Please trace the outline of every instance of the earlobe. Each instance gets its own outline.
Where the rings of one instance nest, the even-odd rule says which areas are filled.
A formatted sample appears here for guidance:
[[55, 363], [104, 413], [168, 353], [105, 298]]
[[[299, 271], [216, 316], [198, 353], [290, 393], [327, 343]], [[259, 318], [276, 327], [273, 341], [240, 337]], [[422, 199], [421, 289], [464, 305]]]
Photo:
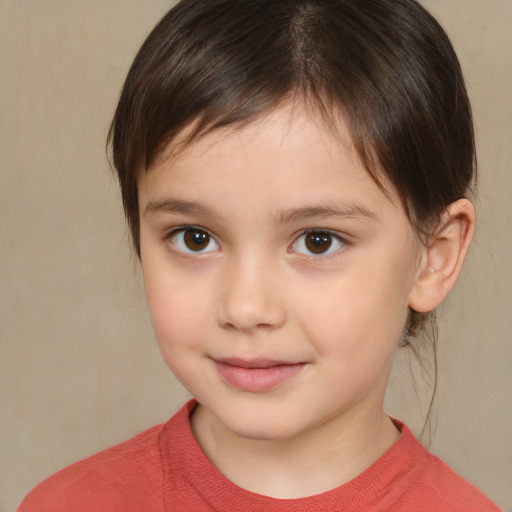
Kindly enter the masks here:
[[431, 311], [438, 307], [443, 301], [454, 286], [459, 275], [473, 237], [476, 221], [475, 208], [469, 199], [461, 199], [449, 205], [436, 232], [430, 239], [423, 251], [420, 263], [409, 298], [409, 307], [414, 310], [423, 313]]

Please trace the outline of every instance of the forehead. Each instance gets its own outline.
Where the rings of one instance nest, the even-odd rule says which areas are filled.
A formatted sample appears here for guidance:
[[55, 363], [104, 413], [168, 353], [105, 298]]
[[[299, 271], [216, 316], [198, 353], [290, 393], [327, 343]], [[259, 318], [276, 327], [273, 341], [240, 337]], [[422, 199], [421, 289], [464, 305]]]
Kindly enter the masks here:
[[213, 198], [214, 194], [228, 195], [236, 190], [238, 194], [247, 193], [249, 203], [255, 194], [264, 194], [278, 202], [304, 201], [305, 197], [314, 193], [319, 200], [322, 195], [325, 201], [352, 200], [357, 196], [359, 201], [388, 202], [391, 207], [397, 207], [400, 203], [390, 184], [385, 183], [386, 189], [392, 192], [384, 192], [375, 182], [362, 163], [352, 142], [351, 135], [343, 118], [339, 115], [335, 126], [317, 113], [296, 104], [286, 104], [243, 127], [228, 127], [219, 129], [188, 142], [188, 138], [194, 129], [193, 124], [186, 128], [163, 150], [146, 172], [139, 175], [139, 190], [141, 202], [154, 201], [157, 197], [179, 193], [193, 194], [191, 187], [197, 192], [207, 190]]

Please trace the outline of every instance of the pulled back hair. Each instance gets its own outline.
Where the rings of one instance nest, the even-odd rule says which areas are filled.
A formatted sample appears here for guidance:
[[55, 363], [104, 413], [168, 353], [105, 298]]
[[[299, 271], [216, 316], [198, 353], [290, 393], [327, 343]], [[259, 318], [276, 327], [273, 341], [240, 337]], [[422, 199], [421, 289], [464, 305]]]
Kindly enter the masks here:
[[[396, 189], [415, 232], [427, 239], [449, 204], [467, 195], [476, 173], [475, 147], [471, 110], [460, 65], [446, 33], [431, 15], [414, 0], [181, 0], [156, 26], [141, 47], [128, 73], [110, 129], [111, 158], [119, 179], [125, 211], [136, 252], [140, 256], [137, 178], [185, 127], [194, 125], [186, 144], [221, 127], [242, 127], [291, 98], [300, 98], [317, 109], [325, 119], [335, 124], [340, 114], [347, 125], [356, 149], [369, 174], [384, 191], [383, 177]], [[410, 311], [406, 342], [423, 330], [428, 315]]]

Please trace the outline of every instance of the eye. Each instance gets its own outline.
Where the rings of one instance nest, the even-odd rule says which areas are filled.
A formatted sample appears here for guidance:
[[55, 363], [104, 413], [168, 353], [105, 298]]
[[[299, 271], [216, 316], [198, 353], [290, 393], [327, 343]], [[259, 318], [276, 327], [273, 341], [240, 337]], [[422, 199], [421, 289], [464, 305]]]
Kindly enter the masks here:
[[302, 234], [294, 243], [292, 247], [295, 252], [308, 255], [329, 255], [341, 249], [345, 244], [343, 240], [338, 236], [328, 231], [309, 231]]
[[183, 228], [173, 232], [168, 237], [177, 250], [186, 253], [202, 253], [211, 252], [219, 249], [218, 245], [208, 232], [199, 228], [192, 227], [188, 228]]

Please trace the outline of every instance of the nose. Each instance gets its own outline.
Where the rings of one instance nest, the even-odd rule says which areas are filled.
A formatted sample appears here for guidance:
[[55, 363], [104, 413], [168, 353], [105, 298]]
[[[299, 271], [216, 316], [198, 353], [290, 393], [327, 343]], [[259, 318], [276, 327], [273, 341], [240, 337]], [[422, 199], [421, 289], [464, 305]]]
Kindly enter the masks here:
[[246, 258], [233, 262], [227, 263], [221, 278], [219, 307], [218, 312], [218, 322], [221, 327], [245, 331], [252, 331], [256, 329], [276, 329], [282, 326], [285, 320], [285, 307], [283, 299], [283, 291], [278, 282], [276, 269], [272, 269], [270, 265], [266, 265], [261, 262]]

